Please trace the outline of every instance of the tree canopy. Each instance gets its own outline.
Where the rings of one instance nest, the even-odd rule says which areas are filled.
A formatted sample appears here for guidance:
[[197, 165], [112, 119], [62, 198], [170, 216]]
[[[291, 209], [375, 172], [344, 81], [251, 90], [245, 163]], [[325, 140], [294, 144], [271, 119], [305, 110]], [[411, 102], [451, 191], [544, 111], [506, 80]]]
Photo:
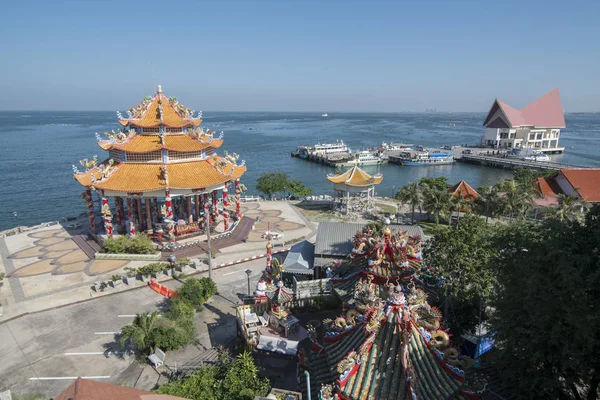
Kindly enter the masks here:
[[454, 229], [436, 229], [433, 237], [427, 242], [423, 251], [424, 260], [427, 265], [438, 268], [440, 275], [444, 280], [447, 297], [446, 302], [451, 301], [452, 308], [448, 307], [451, 315], [445, 315], [452, 331], [459, 334], [472, 329], [477, 325], [481, 300], [487, 303], [491, 299], [496, 281], [495, 273], [489, 261], [496, 251], [491, 243], [492, 237], [492, 231], [481, 218], [475, 216], [467, 215], [461, 219], [461, 223]]
[[600, 207], [596, 206], [587, 215], [583, 225], [575, 221], [552, 219], [536, 224], [514, 223], [500, 229], [496, 244], [500, 248], [492, 262], [498, 270], [499, 294], [494, 302], [495, 311], [491, 320], [493, 328], [497, 333], [498, 360], [506, 383], [518, 392], [519, 398], [580, 399], [596, 399], [600, 382], [600, 275]]
[[447, 178], [445, 177], [438, 177], [434, 178], [426, 177], [422, 177], [419, 182], [419, 186], [436, 190], [447, 190], [450, 186], [447, 182]]
[[273, 197], [277, 193], [283, 192], [286, 188], [289, 180], [289, 178], [286, 173], [279, 171], [274, 172], [269, 172], [261, 174], [257, 180], [257, 184], [256, 186], [257, 190], [263, 193], [269, 197]]
[[304, 196], [311, 195], [312, 193], [312, 188], [304, 186], [303, 182], [299, 180], [288, 180], [286, 187], [286, 189], [294, 195], [297, 196]]
[[222, 352], [216, 365], [202, 367], [184, 380], [171, 382], [158, 388], [157, 393], [181, 397], [193, 400], [219, 400], [223, 399], [240, 400], [251, 400], [258, 396], [265, 396], [269, 389], [269, 380], [260, 377], [258, 368], [249, 352], [244, 352], [233, 358], [226, 352]]

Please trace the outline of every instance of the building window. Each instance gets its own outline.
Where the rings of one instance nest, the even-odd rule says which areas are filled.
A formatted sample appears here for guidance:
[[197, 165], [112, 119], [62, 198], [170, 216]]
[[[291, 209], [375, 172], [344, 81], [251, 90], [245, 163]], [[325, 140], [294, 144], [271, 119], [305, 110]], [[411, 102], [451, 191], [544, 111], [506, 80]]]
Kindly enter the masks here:
[[128, 162], [161, 162], [162, 160], [161, 151], [155, 151], [148, 153], [127, 153], [126, 157]]
[[201, 159], [202, 157], [202, 151], [185, 152], [169, 151], [169, 160], [171, 161], [178, 160], [197, 159]]
[[543, 134], [544, 133], [540, 132], [536, 134], [536, 140], [541, 140], [543, 135]]
[[112, 149], [109, 152], [109, 157], [115, 161], [118, 162], [124, 161], [121, 158], [122, 154], [122, 150]]
[[535, 133], [530, 133], [529, 136], [529, 140], [535, 140]]
[[173, 128], [167, 127], [166, 130], [167, 133], [183, 133], [183, 128]]
[[158, 127], [154, 127], [152, 128], [143, 128], [142, 132], [145, 133], [160, 133], [160, 128]]

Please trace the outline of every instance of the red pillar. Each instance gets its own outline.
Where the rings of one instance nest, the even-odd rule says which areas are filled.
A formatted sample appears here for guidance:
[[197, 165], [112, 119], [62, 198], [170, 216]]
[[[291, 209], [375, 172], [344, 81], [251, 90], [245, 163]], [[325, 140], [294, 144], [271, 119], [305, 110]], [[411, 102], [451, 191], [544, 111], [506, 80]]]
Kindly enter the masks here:
[[235, 179], [235, 186], [236, 206], [236, 212], [238, 219], [242, 219], [241, 206], [241, 190], [239, 187], [239, 179]]
[[227, 187], [225, 186], [222, 193], [223, 199], [223, 219], [224, 231], [228, 231], [228, 221], [229, 215], [227, 207], [228, 205]]
[[94, 233], [95, 231], [95, 218], [93, 200], [90, 187], [89, 189], [88, 187], [85, 192], [86, 199], [88, 210], [88, 215], [90, 224], [90, 228]]

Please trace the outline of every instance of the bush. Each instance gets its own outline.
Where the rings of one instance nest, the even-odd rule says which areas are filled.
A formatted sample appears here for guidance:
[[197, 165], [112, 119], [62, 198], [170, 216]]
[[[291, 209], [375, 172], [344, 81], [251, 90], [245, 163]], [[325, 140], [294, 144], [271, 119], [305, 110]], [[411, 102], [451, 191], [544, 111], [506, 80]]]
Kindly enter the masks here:
[[178, 349], [188, 344], [191, 340], [188, 333], [184, 328], [175, 323], [171, 322], [162, 326], [158, 326], [153, 332], [153, 339], [155, 346], [164, 351], [168, 351]]
[[155, 254], [156, 252], [152, 241], [145, 235], [137, 235], [131, 238], [123, 235], [106, 239], [103, 244], [100, 252], [111, 254]]
[[209, 278], [203, 278], [199, 279], [193, 278], [188, 278], [183, 283], [183, 284], [177, 292], [178, 296], [176, 298], [178, 302], [186, 302], [197, 310], [200, 310], [205, 302], [215, 294], [216, 294], [217, 290], [216, 284]]
[[172, 304], [168, 317], [173, 320], [191, 319], [194, 315], [195, 311], [193, 307], [187, 303], [180, 301], [181, 302], [176, 302]]

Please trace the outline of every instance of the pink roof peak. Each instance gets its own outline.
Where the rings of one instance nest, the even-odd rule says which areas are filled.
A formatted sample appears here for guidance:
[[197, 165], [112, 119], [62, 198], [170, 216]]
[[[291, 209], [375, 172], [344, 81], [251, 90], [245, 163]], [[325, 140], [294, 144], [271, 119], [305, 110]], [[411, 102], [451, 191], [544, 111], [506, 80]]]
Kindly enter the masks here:
[[491, 119], [498, 109], [501, 109], [511, 127], [523, 126], [550, 127], [563, 128], [566, 126], [558, 89], [554, 89], [523, 108], [521, 110], [517, 110], [501, 100], [496, 99], [485, 120], [483, 125], [487, 126]]

